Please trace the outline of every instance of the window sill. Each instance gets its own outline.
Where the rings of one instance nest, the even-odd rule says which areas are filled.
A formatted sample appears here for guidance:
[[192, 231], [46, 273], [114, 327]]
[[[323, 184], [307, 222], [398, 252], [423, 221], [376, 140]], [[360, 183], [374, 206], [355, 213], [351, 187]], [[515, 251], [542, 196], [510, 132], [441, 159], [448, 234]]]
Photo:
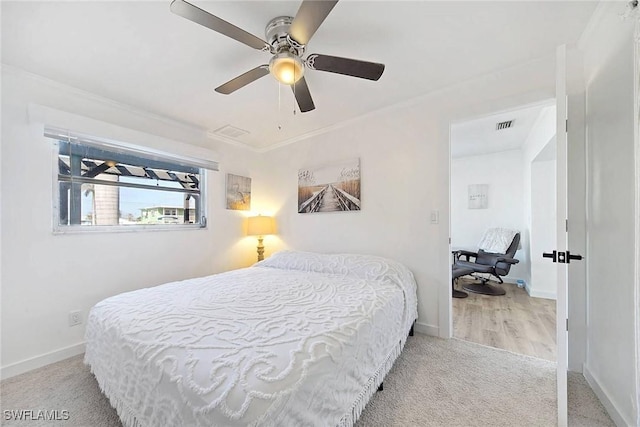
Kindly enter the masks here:
[[189, 224], [187, 225], [139, 225], [107, 226], [96, 226], [92, 225], [86, 226], [60, 226], [54, 227], [53, 232], [54, 235], [88, 234], [99, 233], [114, 233], [141, 232], [152, 231], [150, 232], [161, 231], [174, 231], [197, 230], [206, 230], [208, 226], [203, 226], [199, 224]]

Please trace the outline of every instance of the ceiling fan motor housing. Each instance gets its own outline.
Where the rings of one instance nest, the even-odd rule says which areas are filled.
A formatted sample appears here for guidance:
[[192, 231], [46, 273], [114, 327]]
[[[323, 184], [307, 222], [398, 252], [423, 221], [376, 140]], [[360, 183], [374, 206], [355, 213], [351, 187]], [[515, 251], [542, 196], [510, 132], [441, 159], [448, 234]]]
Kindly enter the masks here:
[[271, 20], [266, 26], [265, 33], [267, 42], [272, 46], [276, 53], [287, 51], [297, 56], [301, 57], [304, 53], [305, 46], [298, 43], [289, 36], [289, 29], [293, 20], [293, 17], [287, 16], [280, 16]]

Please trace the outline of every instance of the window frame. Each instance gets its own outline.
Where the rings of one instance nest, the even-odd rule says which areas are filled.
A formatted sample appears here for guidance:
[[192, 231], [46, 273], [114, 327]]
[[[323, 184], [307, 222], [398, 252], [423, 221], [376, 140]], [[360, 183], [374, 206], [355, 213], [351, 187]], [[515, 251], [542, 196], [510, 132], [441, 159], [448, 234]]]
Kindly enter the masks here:
[[[218, 171], [218, 163], [214, 161], [203, 160], [165, 152], [146, 147], [89, 136], [65, 130], [45, 126], [44, 137], [51, 141], [52, 149], [52, 183], [53, 189], [52, 212], [52, 222], [53, 234], [72, 234], [126, 232], [157, 231], [199, 230], [208, 228], [207, 178], [209, 170]], [[60, 197], [59, 158], [60, 141], [64, 141], [78, 143], [86, 146], [90, 146], [118, 153], [124, 153], [152, 160], [161, 160], [167, 162], [199, 168], [199, 190], [200, 218], [197, 224], [157, 224], [123, 225], [83, 225], [79, 224], [69, 225], [60, 224]], [[133, 185], [123, 185], [120, 187], [129, 187]]]

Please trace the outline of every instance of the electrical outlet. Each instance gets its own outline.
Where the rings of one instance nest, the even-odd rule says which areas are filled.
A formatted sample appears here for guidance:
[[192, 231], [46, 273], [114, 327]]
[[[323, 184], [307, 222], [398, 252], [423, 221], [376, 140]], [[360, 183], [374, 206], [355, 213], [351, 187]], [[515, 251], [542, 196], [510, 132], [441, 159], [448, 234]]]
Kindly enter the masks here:
[[82, 318], [81, 311], [77, 310], [79, 311], [73, 311], [69, 313], [69, 319], [68, 317], [70, 327], [82, 324]]

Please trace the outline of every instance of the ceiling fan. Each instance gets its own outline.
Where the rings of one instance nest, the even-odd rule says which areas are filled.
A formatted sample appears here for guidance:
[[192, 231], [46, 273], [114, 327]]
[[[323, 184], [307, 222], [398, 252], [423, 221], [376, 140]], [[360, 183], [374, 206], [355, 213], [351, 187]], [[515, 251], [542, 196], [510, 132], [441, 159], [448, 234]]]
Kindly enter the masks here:
[[173, 0], [169, 9], [174, 13], [256, 49], [270, 53], [272, 57], [268, 64], [261, 65], [223, 84], [214, 90], [219, 93], [229, 94], [268, 74], [272, 74], [279, 82], [291, 86], [301, 113], [314, 110], [315, 106], [304, 76], [305, 69], [329, 72], [376, 81], [380, 78], [385, 68], [384, 64], [363, 61], [319, 54], [312, 54], [303, 59], [306, 46], [319, 27], [339, 0], [304, 0], [294, 18], [287, 16], [276, 17], [267, 24], [265, 31], [267, 42], [183, 0]]

